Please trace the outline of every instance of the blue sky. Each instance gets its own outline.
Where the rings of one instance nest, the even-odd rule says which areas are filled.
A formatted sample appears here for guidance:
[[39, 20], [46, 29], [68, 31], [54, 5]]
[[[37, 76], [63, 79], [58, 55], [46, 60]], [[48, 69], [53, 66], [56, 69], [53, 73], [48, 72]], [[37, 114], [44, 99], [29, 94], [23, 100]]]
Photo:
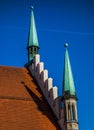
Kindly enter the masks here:
[[94, 130], [93, 120], [94, 121], [93, 115], [94, 117], [94, 100], [93, 102], [94, 96], [94, 5], [93, 1], [89, 0], [61, 0], [0, 0], [0, 65], [11, 66], [23, 67], [26, 62], [27, 64], [27, 49], [26, 51], [27, 44], [29, 27], [30, 17], [30, 6], [33, 5], [38, 36], [40, 48], [39, 52], [41, 56], [41, 61], [45, 61], [45, 69], [49, 69], [49, 77], [53, 77], [54, 81], [54, 85], [58, 86], [59, 90], [59, 95], [63, 94], [62, 93], [63, 66], [64, 64], [64, 43], [68, 42], [69, 46], [68, 48], [75, 84], [78, 98], [79, 98], [78, 102], [79, 124], [79, 130], [90, 130], [88, 129]]

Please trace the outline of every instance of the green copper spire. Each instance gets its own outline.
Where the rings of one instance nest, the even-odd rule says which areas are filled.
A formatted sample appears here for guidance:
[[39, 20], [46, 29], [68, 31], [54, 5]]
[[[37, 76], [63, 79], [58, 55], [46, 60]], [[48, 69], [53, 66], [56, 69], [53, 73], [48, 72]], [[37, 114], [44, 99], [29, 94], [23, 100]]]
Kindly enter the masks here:
[[31, 15], [30, 24], [29, 37], [28, 41], [29, 40], [28, 42], [28, 46], [35, 46], [39, 47], [38, 43], [38, 39], [37, 34], [35, 22], [33, 10], [33, 7], [31, 7]]
[[31, 12], [30, 25], [29, 33], [28, 40], [28, 48], [27, 46], [28, 52], [28, 62], [31, 61], [32, 61], [32, 60], [37, 53], [38, 55], [38, 51], [39, 47], [37, 33], [35, 23], [34, 15], [33, 11], [33, 7], [31, 7]]
[[68, 46], [68, 44], [65, 44], [66, 51], [65, 52], [65, 57], [64, 66], [64, 70], [63, 83], [63, 96], [64, 98], [75, 97], [76, 95], [74, 82], [72, 73], [70, 61], [67, 48]]

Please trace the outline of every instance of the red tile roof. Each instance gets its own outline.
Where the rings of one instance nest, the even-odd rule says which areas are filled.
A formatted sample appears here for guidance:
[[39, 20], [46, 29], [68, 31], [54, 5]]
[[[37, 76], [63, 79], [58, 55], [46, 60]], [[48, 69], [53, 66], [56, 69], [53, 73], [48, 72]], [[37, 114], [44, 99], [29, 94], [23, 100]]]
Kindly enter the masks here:
[[60, 130], [58, 123], [56, 118], [45, 99], [42, 94], [37, 84], [30, 74], [29, 74], [28, 70], [25, 69], [27, 68], [24, 68], [8, 67], [0, 66], [0, 130]]

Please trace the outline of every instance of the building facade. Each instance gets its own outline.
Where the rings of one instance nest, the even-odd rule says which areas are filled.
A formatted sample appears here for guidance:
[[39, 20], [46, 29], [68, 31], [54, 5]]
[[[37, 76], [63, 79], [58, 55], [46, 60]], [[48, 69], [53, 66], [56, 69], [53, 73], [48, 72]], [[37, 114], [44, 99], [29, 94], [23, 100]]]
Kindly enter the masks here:
[[48, 70], [45, 70], [44, 64], [45, 63], [40, 61], [40, 55], [38, 54], [39, 46], [37, 33], [34, 16], [33, 7], [31, 7], [30, 28], [29, 27], [28, 42], [27, 48], [28, 54], [28, 63], [26, 63], [24, 68], [10, 67], [4, 66], [0, 66], [0, 119], [0, 130], [20, 130], [18, 129], [25, 130], [42, 130], [40, 129], [47, 130], [78, 130], [78, 124], [77, 103], [77, 97], [73, 77], [71, 66], [68, 51], [68, 45], [66, 42], [65, 47], [65, 55], [63, 81], [62, 90], [62, 94], [60, 97], [58, 94], [58, 88], [57, 86], [53, 86], [53, 79], [48, 77]]
[[[28, 68], [38, 83], [46, 99], [56, 116], [59, 124], [62, 129], [63, 130], [78, 130], [78, 125], [77, 108], [77, 99], [75, 87], [73, 77], [70, 61], [68, 51], [68, 45], [66, 42], [65, 47], [65, 53], [64, 70], [63, 81], [62, 94], [61, 99], [58, 95], [58, 89], [55, 85], [53, 88], [52, 83], [52, 79], [50, 78], [48, 78], [48, 71], [46, 70], [44, 70], [44, 63], [42, 62], [40, 62], [40, 55], [38, 55], [38, 49], [39, 47], [35, 24], [33, 12], [33, 7], [31, 10], [31, 19], [30, 28], [29, 32], [32, 32], [30, 33], [29, 34], [28, 48], [31, 47], [31, 50], [32, 50], [33, 47], [35, 47], [35, 51], [33, 52], [34, 51], [29, 52], [29, 49], [28, 52], [28, 57], [32, 57], [29, 59], [33, 59], [30, 61], [31, 65], [28, 63], [29, 64]], [[63, 107], [61, 107], [62, 105], [63, 103]], [[42, 80], [42, 81], [40, 80], [41, 78]], [[32, 56], [31, 54], [32, 53]], [[35, 71], [36, 70], [38, 71]]]

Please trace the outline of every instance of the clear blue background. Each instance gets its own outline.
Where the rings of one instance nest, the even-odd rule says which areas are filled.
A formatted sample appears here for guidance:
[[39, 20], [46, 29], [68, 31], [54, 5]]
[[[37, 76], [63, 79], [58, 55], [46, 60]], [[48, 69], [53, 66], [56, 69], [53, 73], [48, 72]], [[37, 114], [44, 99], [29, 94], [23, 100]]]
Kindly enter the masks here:
[[64, 55], [64, 43], [69, 43], [69, 47], [68, 47], [74, 78], [78, 99], [79, 97], [78, 104], [79, 126], [79, 130], [94, 130], [94, 73], [94, 2], [90, 0], [68, 0], [13, 0], [0, 0], [0, 65], [23, 67], [26, 62], [27, 64], [27, 49], [26, 51], [27, 44], [29, 27], [30, 17], [30, 6], [32, 5], [34, 6], [34, 10], [36, 25], [37, 29], [40, 48], [39, 52], [41, 56], [41, 61], [45, 61], [45, 69], [49, 69], [49, 77], [53, 77], [54, 81], [54, 85], [58, 86], [59, 90], [59, 95], [62, 95], [62, 81], [63, 77]]

